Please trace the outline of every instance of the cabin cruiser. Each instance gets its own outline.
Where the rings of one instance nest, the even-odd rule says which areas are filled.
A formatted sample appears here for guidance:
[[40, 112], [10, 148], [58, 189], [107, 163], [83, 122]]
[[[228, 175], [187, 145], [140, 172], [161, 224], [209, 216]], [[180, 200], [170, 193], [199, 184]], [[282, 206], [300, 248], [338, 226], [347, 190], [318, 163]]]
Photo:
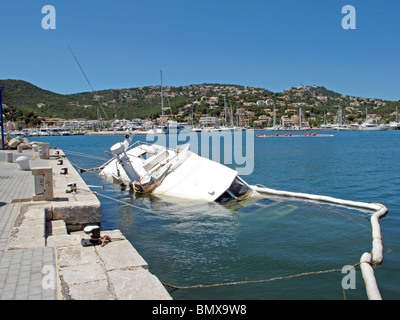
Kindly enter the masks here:
[[320, 129], [327, 130], [332, 130], [333, 126], [332, 128], [332, 124], [322, 124], [321, 126], [320, 124]]
[[158, 129], [161, 129], [164, 134], [176, 133], [180, 133], [185, 127], [183, 125], [179, 124], [175, 121], [171, 120], [169, 120], [166, 125], [164, 125], [158, 126]]
[[358, 130], [358, 127], [353, 126], [355, 125], [349, 125], [345, 124], [343, 125], [336, 125], [332, 127], [333, 130], [340, 131], [345, 131]]
[[177, 134], [186, 128], [183, 125], [179, 124], [175, 121], [169, 120], [166, 124], [162, 124], [146, 130], [135, 130], [134, 133], [138, 135], [157, 134]]
[[100, 175], [110, 178], [124, 186], [126, 182], [134, 192], [148, 194], [163, 195], [196, 200], [225, 203], [231, 200], [241, 200], [257, 193], [239, 176], [237, 171], [216, 162], [200, 156], [189, 150], [189, 144], [178, 146], [174, 149], [155, 144], [142, 143], [138, 141], [131, 146], [129, 145], [133, 136], [126, 135], [124, 142], [118, 142], [111, 147], [111, 152], [115, 156], [101, 167]]
[[385, 131], [389, 129], [389, 127], [381, 124], [380, 126], [371, 119], [368, 119], [362, 123], [359, 127], [359, 130], [366, 131]]
[[276, 125], [272, 127], [266, 127], [265, 130], [270, 131], [279, 131], [284, 130], [284, 128], [280, 126]]
[[400, 130], [400, 122], [390, 122], [389, 125], [389, 130]]

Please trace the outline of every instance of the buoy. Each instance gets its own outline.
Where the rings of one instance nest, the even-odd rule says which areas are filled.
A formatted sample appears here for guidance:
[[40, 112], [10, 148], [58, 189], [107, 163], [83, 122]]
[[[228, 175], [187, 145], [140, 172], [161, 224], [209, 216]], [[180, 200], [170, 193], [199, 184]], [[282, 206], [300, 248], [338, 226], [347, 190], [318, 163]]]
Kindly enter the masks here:
[[255, 136], [259, 137], [261, 135], [258, 134]]
[[315, 131], [312, 135], [312, 136], [316, 136], [316, 135]]
[[283, 135], [286, 137], [287, 135], [288, 134]]
[[276, 136], [279, 136], [278, 132], [277, 134], [276, 132]]
[[289, 136], [292, 136], [291, 132], [290, 134], [289, 132]]
[[266, 133], [265, 135], [264, 133], [263, 137], [267, 137]]

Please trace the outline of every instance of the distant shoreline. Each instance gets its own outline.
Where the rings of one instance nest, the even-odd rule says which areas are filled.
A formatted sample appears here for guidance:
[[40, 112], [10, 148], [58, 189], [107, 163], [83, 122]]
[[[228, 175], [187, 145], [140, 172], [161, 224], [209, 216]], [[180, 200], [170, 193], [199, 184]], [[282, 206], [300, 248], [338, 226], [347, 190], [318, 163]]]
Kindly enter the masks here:
[[87, 132], [83, 135], [126, 135], [126, 131], [100, 131], [96, 132], [94, 131], [90, 131], [92, 132]]

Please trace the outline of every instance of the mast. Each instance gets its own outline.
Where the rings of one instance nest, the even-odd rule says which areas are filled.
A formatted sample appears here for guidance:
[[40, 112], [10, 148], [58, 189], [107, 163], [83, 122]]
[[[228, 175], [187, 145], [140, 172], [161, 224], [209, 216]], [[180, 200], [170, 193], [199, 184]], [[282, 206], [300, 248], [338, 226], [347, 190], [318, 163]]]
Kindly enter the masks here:
[[338, 125], [341, 126], [342, 126], [342, 109], [340, 106], [337, 113], [337, 117]]
[[97, 110], [98, 124], [98, 128], [101, 132], [102, 128], [102, 124], [101, 120], [100, 111], [98, 107]]
[[273, 114], [273, 126], [275, 129], [276, 123], [276, 116], [275, 107], [274, 105]]
[[301, 128], [302, 122], [302, 111], [300, 106], [299, 108], [299, 130]]
[[224, 112], [225, 124], [225, 128], [227, 125], [227, 119], [226, 104], [226, 98], [224, 95]]
[[3, 115], [2, 100], [2, 90], [5, 88], [2, 86], [0, 86], [0, 113], [1, 131], [1, 136], [2, 150], [5, 150], [5, 146], [4, 131]]
[[164, 125], [164, 110], [163, 95], [163, 91], [162, 76], [162, 70], [160, 70], [161, 82], [161, 96], [162, 110], [162, 114], [161, 125]]

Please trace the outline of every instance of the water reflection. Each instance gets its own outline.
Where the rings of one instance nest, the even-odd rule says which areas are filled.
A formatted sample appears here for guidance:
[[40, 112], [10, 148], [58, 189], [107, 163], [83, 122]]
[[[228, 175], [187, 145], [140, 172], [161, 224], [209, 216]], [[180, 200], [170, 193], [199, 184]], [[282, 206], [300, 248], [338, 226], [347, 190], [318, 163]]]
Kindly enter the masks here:
[[[216, 203], [190, 202], [183, 199], [157, 196], [145, 196], [120, 191], [117, 186], [114, 191], [114, 196], [123, 201], [133, 204], [140, 208], [134, 208], [118, 203], [102, 202], [104, 212], [110, 209], [113, 213], [104, 220], [114, 220], [121, 230], [150, 265], [150, 269], [164, 282], [181, 285], [191, 285], [262, 279], [283, 275], [334, 268], [357, 262], [362, 251], [359, 247], [370, 248], [369, 222], [359, 213], [340, 208], [303, 201], [294, 201], [287, 199], [259, 197], [251, 198], [241, 202], [232, 202], [227, 205]], [[175, 298], [245, 298], [240, 288], [213, 290], [191, 290], [185, 293], [178, 291], [172, 293]], [[270, 296], [271, 292], [254, 284], [255, 297]], [[180, 224], [142, 210], [141, 208], [179, 219]], [[333, 292], [340, 289], [340, 280], [329, 280]], [[320, 280], [313, 278], [304, 286], [313, 285], [317, 286]], [[288, 293], [286, 289], [274, 293], [273, 297]], [[365, 291], [361, 290], [359, 294], [363, 295]]]

